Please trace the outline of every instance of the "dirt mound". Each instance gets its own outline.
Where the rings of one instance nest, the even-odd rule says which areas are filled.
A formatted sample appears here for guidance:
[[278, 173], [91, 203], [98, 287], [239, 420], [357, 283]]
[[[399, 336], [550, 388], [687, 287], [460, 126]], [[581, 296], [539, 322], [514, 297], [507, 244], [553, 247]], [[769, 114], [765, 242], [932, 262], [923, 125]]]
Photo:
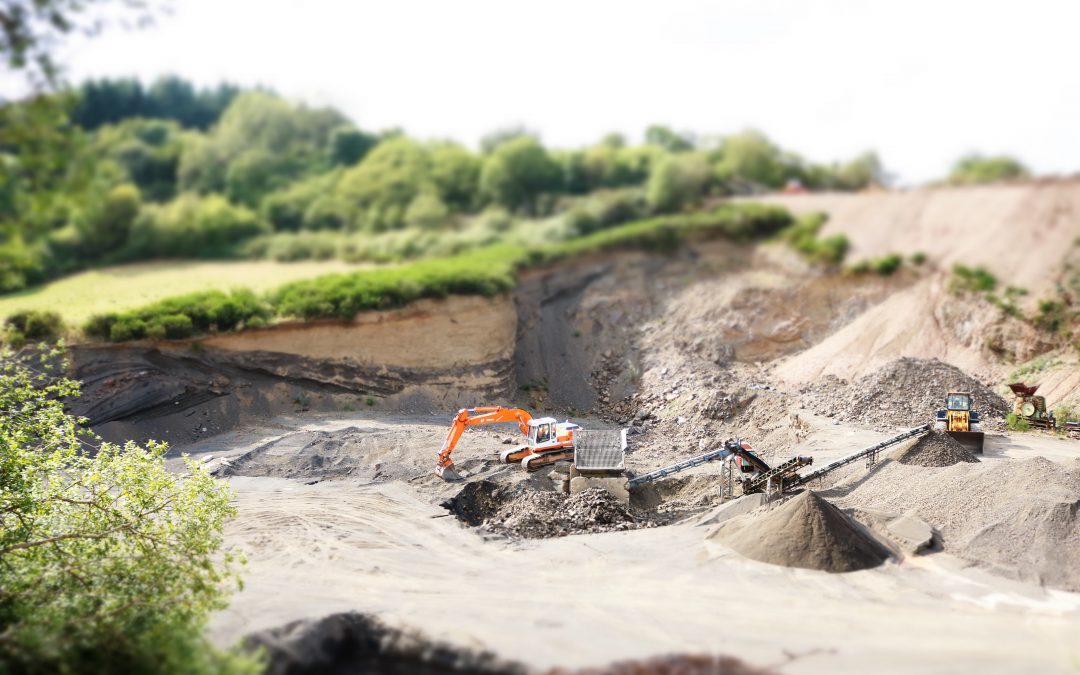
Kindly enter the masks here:
[[849, 384], [831, 376], [802, 394], [802, 405], [820, 414], [843, 421], [879, 426], [914, 426], [932, 421], [936, 411], [942, 408], [947, 391], [966, 391], [973, 395], [975, 408], [979, 411], [985, 424], [992, 426], [1000, 422], [1009, 409], [1008, 404], [990, 388], [953, 366], [936, 359], [919, 359], [903, 357]]
[[896, 458], [899, 463], [927, 467], [945, 467], [964, 462], [975, 463], [980, 461], [972, 453], [945, 432], [933, 431], [920, 439]]
[[733, 657], [724, 656], [684, 655], [669, 655], [650, 659], [618, 662], [610, 665], [579, 670], [569, 670], [557, 669], [552, 671], [547, 675], [768, 675], [775, 672], [751, 666]]
[[520, 664], [502, 660], [488, 652], [480, 652], [431, 641], [420, 634], [392, 628], [367, 615], [352, 612], [332, 615], [319, 620], [300, 620], [281, 627], [252, 634], [244, 639], [244, 647], [252, 651], [262, 649], [267, 660], [266, 675], [286, 675], [368, 673], [435, 675], [465, 673], [499, 675], [522, 675], [528, 671]]
[[836, 490], [838, 503], [847, 506], [876, 508], [898, 514], [913, 513], [934, 526], [941, 533], [944, 550], [1000, 574], [1073, 591], [1080, 591], [1080, 570], [1075, 563], [1080, 557], [1080, 466], [1076, 463], [1065, 467], [1040, 457], [1024, 461], [965, 463], [938, 469], [908, 466], [895, 462], [886, 462], [868, 479], [859, 481], [845, 495], [843, 487]]
[[592, 488], [584, 492], [568, 496], [558, 492], [532, 489], [522, 484], [514, 486], [503, 486], [490, 481], [478, 481], [468, 484], [456, 495], [441, 504], [469, 526], [481, 525], [493, 532], [526, 538], [548, 538], [576, 534], [627, 530], [649, 525], [648, 521], [638, 519], [611, 494], [600, 488]]
[[812, 491], [808, 490], [765, 513], [753, 518], [741, 518], [722, 524], [710, 537], [728, 546], [746, 557], [773, 564], [832, 572], [849, 572], [878, 566], [889, 557], [888, 551], [840, 510]]

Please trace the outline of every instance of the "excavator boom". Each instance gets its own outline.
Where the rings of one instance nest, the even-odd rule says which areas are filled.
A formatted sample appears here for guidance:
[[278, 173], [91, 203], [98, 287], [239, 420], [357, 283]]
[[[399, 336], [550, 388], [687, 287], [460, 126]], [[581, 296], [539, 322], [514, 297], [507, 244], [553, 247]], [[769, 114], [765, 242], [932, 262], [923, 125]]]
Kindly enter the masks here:
[[482, 407], [461, 409], [452, 420], [451, 425], [439, 454], [436, 474], [448, 481], [458, 480], [462, 478], [457, 472], [451, 459], [451, 454], [459, 441], [466, 428], [470, 426], [479, 425], [512, 422], [517, 423], [523, 434], [528, 436], [529, 428], [529, 422], [533, 416], [527, 411], [516, 408], [507, 408], [499, 406]]

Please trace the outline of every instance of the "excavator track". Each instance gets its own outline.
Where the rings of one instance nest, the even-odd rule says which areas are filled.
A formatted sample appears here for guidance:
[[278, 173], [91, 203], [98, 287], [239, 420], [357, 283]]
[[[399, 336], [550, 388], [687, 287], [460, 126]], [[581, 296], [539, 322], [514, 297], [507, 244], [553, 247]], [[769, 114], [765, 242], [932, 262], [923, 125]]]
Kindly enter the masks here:
[[559, 450], [542, 453], [535, 453], [524, 458], [521, 462], [523, 468], [530, 473], [533, 473], [561, 461], [572, 461], [574, 456], [574, 452], [572, 448], [559, 449]]
[[511, 449], [505, 450], [500, 453], [500, 462], [506, 464], [511, 464], [520, 462], [529, 455], [530, 451], [528, 446], [521, 446]]

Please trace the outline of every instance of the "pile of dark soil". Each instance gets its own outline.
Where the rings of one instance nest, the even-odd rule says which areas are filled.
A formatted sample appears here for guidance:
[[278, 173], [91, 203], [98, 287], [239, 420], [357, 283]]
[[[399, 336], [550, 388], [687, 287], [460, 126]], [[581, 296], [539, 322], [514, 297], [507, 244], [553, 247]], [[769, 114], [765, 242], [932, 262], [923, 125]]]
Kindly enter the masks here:
[[266, 675], [343, 675], [357, 673], [376, 673], [388, 675], [442, 675], [446, 674], [523, 675], [528, 671], [520, 664], [503, 660], [488, 652], [480, 652], [431, 641], [419, 634], [392, 628], [367, 615], [352, 612], [332, 615], [319, 620], [299, 620], [281, 627], [252, 634], [243, 640], [245, 649], [252, 651], [262, 649], [267, 661]]
[[455, 496], [443, 502], [442, 506], [453, 513], [464, 523], [471, 526], [483, 526], [489, 531], [525, 538], [547, 538], [577, 534], [628, 530], [650, 525], [650, 521], [640, 521], [612, 495], [601, 488], [593, 488], [584, 492], [568, 496], [558, 492], [538, 490], [523, 486], [502, 486], [487, 480], [469, 483]]
[[736, 658], [727, 656], [685, 655], [670, 655], [642, 660], [624, 661], [605, 666], [575, 670], [557, 669], [552, 671], [547, 675], [769, 675], [776, 672], [750, 666]]
[[889, 557], [889, 552], [839, 509], [815, 493], [809, 490], [758, 516], [747, 516], [724, 522], [710, 537], [745, 556], [766, 563], [834, 572], [849, 572], [878, 566]]
[[903, 464], [927, 467], [945, 467], [954, 465], [961, 462], [974, 463], [981, 461], [953, 438], [943, 431], [932, 431], [921, 438], [914, 444], [895, 458]]
[[935, 412], [943, 407], [946, 394], [950, 391], [964, 391], [972, 394], [976, 408], [989, 428], [999, 424], [1010, 408], [1008, 404], [989, 387], [955, 367], [936, 359], [927, 360], [904, 357], [890, 363], [880, 369], [849, 384], [836, 378], [828, 378], [803, 393], [801, 400], [803, 406], [820, 414], [843, 421], [880, 426], [915, 426], [933, 421]]

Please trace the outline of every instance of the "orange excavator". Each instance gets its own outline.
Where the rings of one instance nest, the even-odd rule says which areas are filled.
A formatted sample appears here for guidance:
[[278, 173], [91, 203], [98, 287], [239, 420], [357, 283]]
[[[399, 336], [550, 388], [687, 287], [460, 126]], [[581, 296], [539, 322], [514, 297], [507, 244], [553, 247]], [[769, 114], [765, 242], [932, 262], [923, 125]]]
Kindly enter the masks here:
[[450, 428], [439, 454], [436, 474], [448, 481], [461, 480], [462, 476], [457, 472], [451, 459], [451, 454], [467, 427], [478, 425], [515, 422], [527, 439], [527, 444], [503, 451], [499, 459], [504, 463], [520, 463], [531, 473], [558, 461], [574, 459], [573, 433], [581, 426], [568, 421], [561, 424], [551, 417], [535, 418], [527, 411], [521, 409], [491, 406], [461, 409], [452, 420]]

